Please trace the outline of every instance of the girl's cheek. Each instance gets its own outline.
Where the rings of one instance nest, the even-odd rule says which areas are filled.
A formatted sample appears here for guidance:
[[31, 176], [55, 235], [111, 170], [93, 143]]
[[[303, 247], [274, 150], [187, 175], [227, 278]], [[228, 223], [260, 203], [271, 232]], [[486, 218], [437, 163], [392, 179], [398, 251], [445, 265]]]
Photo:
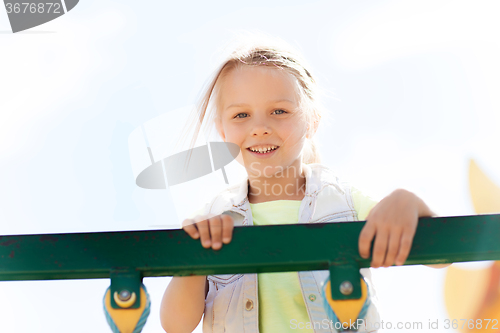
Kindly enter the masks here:
[[243, 166], [244, 166], [243, 154], [242, 153], [240, 149], [240, 152], [236, 159], [237, 162]]

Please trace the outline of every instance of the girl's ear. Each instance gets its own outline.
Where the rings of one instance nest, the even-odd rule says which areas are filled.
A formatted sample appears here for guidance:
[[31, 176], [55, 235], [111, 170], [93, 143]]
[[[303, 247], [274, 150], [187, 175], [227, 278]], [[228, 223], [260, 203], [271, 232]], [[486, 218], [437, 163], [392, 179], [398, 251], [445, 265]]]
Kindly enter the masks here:
[[307, 128], [307, 132], [306, 137], [310, 139], [314, 136], [317, 130], [319, 125], [320, 117], [318, 116], [314, 116]]

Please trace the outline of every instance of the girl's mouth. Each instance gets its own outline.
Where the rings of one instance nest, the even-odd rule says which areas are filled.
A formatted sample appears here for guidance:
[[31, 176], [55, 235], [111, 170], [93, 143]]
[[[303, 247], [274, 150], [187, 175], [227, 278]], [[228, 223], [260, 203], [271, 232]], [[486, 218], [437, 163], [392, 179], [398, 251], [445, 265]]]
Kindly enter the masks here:
[[263, 158], [272, 156], [279, 148], [279, 146], [275, 148], [266, 152], [261, 152], [249, 150], [251, 149], [249, 148], [246, 149], [253, 155], [259, 158]]

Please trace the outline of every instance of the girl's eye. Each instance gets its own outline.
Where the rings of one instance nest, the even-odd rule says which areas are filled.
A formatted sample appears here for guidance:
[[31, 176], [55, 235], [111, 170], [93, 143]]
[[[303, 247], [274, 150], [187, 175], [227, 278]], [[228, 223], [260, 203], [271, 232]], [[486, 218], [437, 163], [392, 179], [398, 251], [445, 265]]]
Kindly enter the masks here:
[[279, 112], [276, 114], [282, 114], [287, 113], [287, 112], [281, 109], [278, 109], [273, 112]]
[[245, 113], [241, 113], [237, 114], [234, 118], [247, 118], [245, 117], [240, 117], [240, 115], [248, 115]]

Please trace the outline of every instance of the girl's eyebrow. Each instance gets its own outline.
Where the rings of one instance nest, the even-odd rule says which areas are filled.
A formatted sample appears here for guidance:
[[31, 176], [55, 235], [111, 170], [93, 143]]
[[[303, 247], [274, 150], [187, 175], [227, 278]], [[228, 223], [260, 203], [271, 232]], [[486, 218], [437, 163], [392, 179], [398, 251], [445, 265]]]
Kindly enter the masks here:
[[[240, 107], [249, 106], [249, 104], [243, 103], [234, 103], [236, 104], [232, 104], [226, 108], [226, 110], [233, 107]], [[268, 102], [270, 103], [274, 103], [287, 102], [291, 104], [293, 104], [295, 103], [288, 99], [280, 99], [278, 100]]]

